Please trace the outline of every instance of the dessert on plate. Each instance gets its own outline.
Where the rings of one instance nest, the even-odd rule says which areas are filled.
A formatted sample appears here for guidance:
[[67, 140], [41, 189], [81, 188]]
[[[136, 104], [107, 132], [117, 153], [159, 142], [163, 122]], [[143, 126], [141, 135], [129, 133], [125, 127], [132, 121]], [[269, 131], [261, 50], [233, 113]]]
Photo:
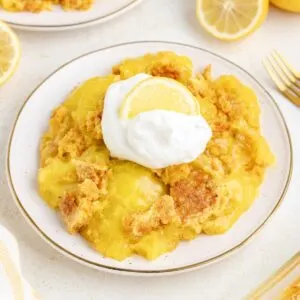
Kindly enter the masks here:
[[282, 294], [280, 298], [280, 300], [297, 300], [300, 296], [300, 276], [296, 281], [291, 284]]
[[0, 0], [0, 8], [3, 8], [5, 10], [15, 12], [23, 12], [21, 11], [35, 12], [35, 13], [43, 11], [52, 10], [53, 5], [58, 5], [67, 11], [68, 10], [86, 10], [90, 8], [95, 0]]
[[248, 210], [257, 196], [267, 168], [273, 164], [275, 159], [260, 129], [260, 110], [255, 93], [232, 75], [224, 75], [216, 79], [212, 77], [211, 67], [207, 66], [201, 73], [194, 74], [191, 59], [171, 52], [161, 52], [134, 58], [126, 59], [112, 69], [112, 73], [102, 77], [94, 77], [76, 87], [63, 103], [52, 114], [47, 131], [41, 139], [40, 150], [40, 167], [38, 175], [39, 190], [42, 197], [57, 212], [70, 234], [81, 234], [92, 247], [105, 256], [118, 260], [123, 260], [135, 254], [152, 259], [175, 249], [180, 242], [194, 239], [200, 234], [222, 234], [229, 230], [242, 214]]

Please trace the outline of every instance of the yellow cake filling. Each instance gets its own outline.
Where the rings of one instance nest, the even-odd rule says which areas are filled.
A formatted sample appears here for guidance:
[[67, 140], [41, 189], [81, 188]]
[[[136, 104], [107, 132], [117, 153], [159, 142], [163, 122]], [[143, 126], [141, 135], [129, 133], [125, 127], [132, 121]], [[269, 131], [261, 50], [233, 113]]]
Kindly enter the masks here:
[[87, 10], [91, 7], [95, 0], [0, 0], [0, 9], [1, 7], [5, 10], [14, 12], [18, 12], [27, 11], [36, 13], [47, 10], [52, 10], [53, 5], [57, 5], [61, 6], [64, 10]]

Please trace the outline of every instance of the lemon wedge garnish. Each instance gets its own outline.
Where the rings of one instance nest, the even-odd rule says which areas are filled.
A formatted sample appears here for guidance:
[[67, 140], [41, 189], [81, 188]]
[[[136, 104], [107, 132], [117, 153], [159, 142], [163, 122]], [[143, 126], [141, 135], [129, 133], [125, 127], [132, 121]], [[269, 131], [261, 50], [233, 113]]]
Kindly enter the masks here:
[[228, 40], [230, 41], [240, 39], [250, 34], [260, 27], [267, 15], [269, 4], [269, 0], [198, 0], [197, 5], [197, 15], [200, 23], [204, 28], [207, 31], [214, 36], [222, 40]]
[[0, 85], [4, 84], [13, 74], [15, 71], [17, 66], [20, 59], [21, 51], [19, 41], [15, 33], [4, 23], [0, 21]]
[[284, 0], [270, 0], [271, 3], [281, 9], [292, 12], [296, 12], [300, 13], [300, 1], [298, 0], [288, 0], [290, 1]]
[[120, 117], [124, 119], [132, 118], [140, 113], [158, 109], [172, 111], [190, 115], [198, 115], [200, 112], [199, 105], [196, 98], [193, 95], [184, 85], [172, 79], [160, 77], [151, 77], [140, 82], [130, 91], [121, 105], [120, 110]]

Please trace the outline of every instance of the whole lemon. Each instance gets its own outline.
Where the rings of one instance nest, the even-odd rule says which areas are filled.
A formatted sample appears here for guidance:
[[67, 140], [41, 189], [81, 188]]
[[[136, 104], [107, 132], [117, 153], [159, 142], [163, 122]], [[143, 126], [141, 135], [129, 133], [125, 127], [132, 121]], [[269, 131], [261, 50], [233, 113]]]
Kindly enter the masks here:
[[271, 3], [281, 9], [292, 12], [296, 12], [300, 13], [300, 0], [270, 0]]

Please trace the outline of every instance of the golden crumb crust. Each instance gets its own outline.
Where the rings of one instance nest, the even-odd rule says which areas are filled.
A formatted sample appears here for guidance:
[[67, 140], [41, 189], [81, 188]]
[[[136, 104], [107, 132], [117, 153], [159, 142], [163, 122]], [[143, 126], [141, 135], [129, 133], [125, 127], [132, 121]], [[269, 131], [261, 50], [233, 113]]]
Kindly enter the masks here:
[[72, 191], [65, 192], [63, 196], [59, 206], [59, 210], [66, 225], [69, 232], [73, 234], [79, 231], [83, 227], [87, 225], [89, 221], [92, 216], [94, 208], [94, 203], [98, 198], [99, 195], [97, 187], [95, 183], [88, 179], [87, 179], [82, 183], [80, 184]]
[[295, 299], [297, 300], [298, 297], [300, 297], [300, 277], [288, 287], [278, 299], [279, 300], [291, 300]]
[[217, 189], [212, 178], [201, 171], [194, 171], [189, 175], [183, 179], [176, 181], [170, 185], [170, 195], [174, 200], [176, 209], [180, 217], [184, 220], [188, 219], [189, 217], [201, 214], [204, 210], [213, 206], [217, 201], [218, 194]]
[[63, 9], [68, 10], [87, 10], [91, 7], [95, 0], [0, 0], [0, 7], [6, 10], [18, 12], [25, 11], [36, 13], [43, 11], [52, 10], [53, 5], [60, 5]]
[[177, 212], [175, 206], [174, 200], [171, 196], [165, 195], [162, 197], [157, 199], [153, 204], [147, 211], [138, 213], [134, 213], [129, 215], [125, 218], [123, 223], [125, 231], [130, 234], [136, 237], [139, 237], [151, 232], [152, 231], [157, 229], [161, 226], [166, 225], [174, 221], [179, 221]]

